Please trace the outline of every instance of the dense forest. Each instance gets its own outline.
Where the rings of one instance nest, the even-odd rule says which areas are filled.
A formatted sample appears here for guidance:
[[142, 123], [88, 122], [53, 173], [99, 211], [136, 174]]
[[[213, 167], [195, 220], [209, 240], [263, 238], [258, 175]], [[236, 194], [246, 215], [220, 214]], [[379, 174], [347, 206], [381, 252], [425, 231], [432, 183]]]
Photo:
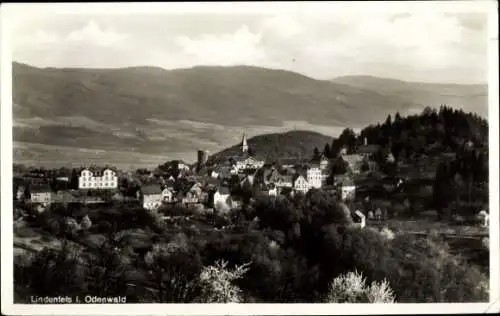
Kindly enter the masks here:
[[[468, 216], [475, 215], [481, 209], [488, 207], [488, 122], [477, 115], [442, 105], [439, 109], [426, 108], [421, 114], [402, 117], [397, 113], [393, 119], [390, 114], [383, 124], [371, 125], [363, 129], [358, 135], [351, 129], [345, 129], [340, 136], [334, 139], [331, 144], [327, 143], [322, 152], [334, 161], [332, 173], [337, 174], [345, 173], [346, 167], [339, 158], [340, 148], [346, 148], [348, 154], [355, 153], [357, 149], [365, 143], [380, 146], [373, 158], [382, 172], [390, 177], [402, 177], [410, 181], [425, 180], [433, 180], [433, 198], [424, 203], [437, 210], [439, 218], [448, 218], [453, 215]], [[395, 161], [388, 162], [386, 158], [391, 153]], [[312, 156], [318, 156], [321, 152], [316, 148]]]

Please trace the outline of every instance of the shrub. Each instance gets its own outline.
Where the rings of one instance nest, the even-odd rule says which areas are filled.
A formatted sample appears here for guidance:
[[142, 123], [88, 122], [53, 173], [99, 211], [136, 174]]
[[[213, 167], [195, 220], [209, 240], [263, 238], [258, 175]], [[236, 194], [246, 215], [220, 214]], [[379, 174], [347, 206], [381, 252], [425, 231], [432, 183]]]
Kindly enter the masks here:
[[199, 298], [199, 302], [212, 303], [240, 303], [243, 301], [242, 296], [242, 291], [234, 282], [242, 278], [248, 270], [249, 263], [237, 266], [232, 270], [227, 268], [227, 262], [223, 260], [219, 261], [216, 261], [215, 264], [203, 268], [199, 277], [201, 289], [201, 294]]
[[339, 276], [332, 281], [326, 298], [326, 302], [333, 303], [395, 303], [395, 296], [386, 279], [381, 282], [372, 282], [370, 286], [366, 286], [366, 281], [362, 274], [356, 271], [354, 272], [350, 272]]

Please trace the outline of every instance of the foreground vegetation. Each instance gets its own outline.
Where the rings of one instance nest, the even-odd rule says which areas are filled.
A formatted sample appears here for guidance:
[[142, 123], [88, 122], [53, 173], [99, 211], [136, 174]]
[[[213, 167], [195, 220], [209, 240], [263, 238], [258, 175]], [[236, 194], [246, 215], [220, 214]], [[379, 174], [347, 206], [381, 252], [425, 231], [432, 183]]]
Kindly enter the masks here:
[[[15, 281], [18, 301], [23, 301], [29, 295], [70, 295], [84, 292], [101, 296], [126, 295], [129, 302], [350, 302], [375, 301], [374, 292], [379, 294], [378, 302], [475, 302], [488, 300], [488, 276], [459, 256], [450, 254], [447, 244], [438, 235], [423, 239], [404, 233], [387, 234], [371, 228], [360, 229], [351, 225], [353, 220], [343, 204], [327, 193], [313, 189], [306, 195], [293, 198], [272, 200], [260, 198], [238, 210], [215, 214], [186, 209], [184, 216], [172, 216], [166, 208], [163, 213], [146, 211], [141, 208], [121, 205], [98, 209], [73, 209], [55, 207], [27, 218], [24, 228], [43, 227], [44, 238], [63, 242], [36, 252], [23, 252], [15, 258]], [[18, 236], [23, 226], [15, 228]]]

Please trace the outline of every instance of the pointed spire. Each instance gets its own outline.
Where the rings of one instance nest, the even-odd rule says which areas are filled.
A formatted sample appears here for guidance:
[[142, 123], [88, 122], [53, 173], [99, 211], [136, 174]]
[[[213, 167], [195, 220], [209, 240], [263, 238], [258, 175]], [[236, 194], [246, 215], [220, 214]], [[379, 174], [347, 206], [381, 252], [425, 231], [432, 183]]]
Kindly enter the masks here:
[[248, 147], [246, 135], [246, 132], [243, 133], [242, 144], [242, 152], [246, 153], [247, 151], [248, 153]]

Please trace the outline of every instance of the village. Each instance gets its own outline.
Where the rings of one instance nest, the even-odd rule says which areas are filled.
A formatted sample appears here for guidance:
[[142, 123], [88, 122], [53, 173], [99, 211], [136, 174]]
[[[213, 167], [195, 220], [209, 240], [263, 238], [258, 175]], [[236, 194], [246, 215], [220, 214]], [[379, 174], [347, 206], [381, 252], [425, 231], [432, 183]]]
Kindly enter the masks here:
[[[372, 157], [379, 149], [377, 145], [370, 145], [365, 142], [356, 152], [348, 154], [344, 147], [339, 154], [348, 167], [345, 173], [334, 177], [331, 176], [331, 160], [323, 154], [303, 162], [293, 159], [284, 159], [271, 163], [256, 159], [251, 153], [245, 133], [240, 145], [240, 152], [222, 163], [208, 163], [208, 152], [203, 150], [197, 151], [197, 162], [192, 165], [177, 161], [172, 162], [170, 170], [123, 172], [112, 167], [100, 167], [92, 166], [79, 168], [77, 175], [77, 188], [70, 188], [70, 183], [75, 175], [65, 174], [50, 175], [41, 173], [29, 173], [16, 176], [20, 184], [15, 187], [14, 200], [27, 202], [41, 212], [51, 205], [58, 204], [68, 205], [72, 203], [93, 204], [116, 202], [138, 203], [146, 210], [155, 210], [173, 205], [221, 212], [240, 207], [244, 198], [243, 191], [251, 198], [264, 195], [274, 199], [285, 196], [289, 197], [299, 194], [305, 194], [312, 189], [325, 190], [344, 202], [354, 201], [357, 192], [356, 179], [360, 177], [363, 167], [369, 171], [376, 167]], [[380, 221], [387, 216], [387, 209], [378, 208], [368, 210], [356, 210], [352, 213], [363, 227], [367, 219]], [[403, 183], [403, 179], [390, 179], [395, 190]], [[389, 162], [394, 162], [394, 158], [391, 153], [386, 157]], [[122, 183], [127, 183], [129, 187], [124, 192]]]

